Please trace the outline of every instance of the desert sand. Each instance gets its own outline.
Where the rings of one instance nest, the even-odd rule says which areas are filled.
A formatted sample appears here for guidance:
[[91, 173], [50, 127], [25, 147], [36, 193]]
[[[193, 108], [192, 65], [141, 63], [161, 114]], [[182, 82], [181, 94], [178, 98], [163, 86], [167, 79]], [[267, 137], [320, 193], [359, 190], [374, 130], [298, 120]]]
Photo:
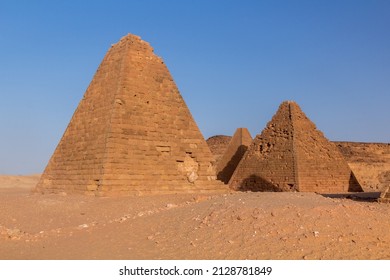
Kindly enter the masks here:
[[[43, 195], [30, 192], [40, 176], [0, 176], [0, 259], [267, 259], [390, 259], [390, 204], [376, 202], [375, 199], [351, 199], [344, 196], [336, 197], [328, 197], [313, 193], [230, 192], [223, 194], [199, 194], [153, 195], [134, 197], [107, 198], [64, 194]], [[378, 193], [366, 193], [360, 196], [378, 197]]]

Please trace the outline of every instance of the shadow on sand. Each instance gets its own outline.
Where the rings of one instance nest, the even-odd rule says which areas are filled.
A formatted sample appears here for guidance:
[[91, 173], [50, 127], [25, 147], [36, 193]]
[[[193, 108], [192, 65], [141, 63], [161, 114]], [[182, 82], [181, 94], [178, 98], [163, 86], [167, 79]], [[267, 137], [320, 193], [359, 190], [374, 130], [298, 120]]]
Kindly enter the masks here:
[[265, 179], [260, 177], [256, 175], [252, 175], [244, 179], [240, 185], [237, 189], [239, 191], [244, 191], [263, 192], [281, 192], [282, 190], [271, 183]]

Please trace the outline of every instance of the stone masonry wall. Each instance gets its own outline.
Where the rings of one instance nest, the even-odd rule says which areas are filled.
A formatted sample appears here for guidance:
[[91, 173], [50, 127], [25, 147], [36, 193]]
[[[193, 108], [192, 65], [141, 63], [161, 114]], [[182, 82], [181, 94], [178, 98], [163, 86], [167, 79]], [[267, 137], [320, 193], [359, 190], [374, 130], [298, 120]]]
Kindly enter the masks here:
[[122, 54], [116, 49], [112, 49], [107, 54], [98, 69], [83, 98], [79, 104], [65, 132], [47, 166], [37, 186], [38, 190], [50, 189], [54, 191], [65, 190], [72, 192], [83, 192], [89, 189], [94, 190], [101, 182], [103, 171], [103, 164], [106, 153], [105, 149], [110, 118], [113, 108], [112, 89], [117, 89], [117, 78], [120, 74], [120, 65], [123, 58]]
[[255, 138], [233, 175], [229, 183], [232, 188], [265, 191], [269, 190], [280, 191], [304, 191], [309, 192], [332, 193], [362, 190], [355, 177], [335, 145], [327, 140], [324, 136], [306, 116], [295, 102], [288, 101], [282, 103], [277, 112], [262, 133]]
[[311, 122], [301, 110], [296, 103], [291, 103], [290, 106], [294, 130], [294, 150], [297, 174], [297, 178], [300, 191], [328, 193], [355, 191], [361, 191], [361, 188], [355, 177], [344, 158], [339, 151], [334, 143], [328, 141], [321, 131], [317, 130], [315, 125]]
[[229, 183], [231, 188], [239, 190], [266, 191], [288, 191], [296, 189], [296, 179], [294, 166], [293, 147], [293, 130], [288, 108], [288, 104], [282, 104], [278, 111], [260, 134], [256, 136], [234, 173]]
[[137, 36], [129, 35], [122, 39], [109, 50], [85, 94], [53, 156], [50, 161], [37, 187], [38, 192], [48, 190], [87, 193], [98, 195], [186, 192], [225, 191], [223, 184], [217, 181], [213, 163], [214, 159], [204, 139], [190, 113], [163, 61], [153, 53], [153, 49]]

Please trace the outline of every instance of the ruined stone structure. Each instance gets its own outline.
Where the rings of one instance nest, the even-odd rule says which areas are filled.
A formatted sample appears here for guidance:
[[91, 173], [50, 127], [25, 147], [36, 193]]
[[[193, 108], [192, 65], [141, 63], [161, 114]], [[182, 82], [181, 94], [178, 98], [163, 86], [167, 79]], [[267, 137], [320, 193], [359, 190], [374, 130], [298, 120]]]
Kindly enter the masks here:
[[[347, 162], [352, 171], [356, 177], [362, 188], [366, 192], [374, 191], [376, 192], [384, 190], [388, 186], [390, 186], [390, 143], [377, 143], [333, 141]], [[215, 157], [217, 165], [218, 165], [232, 137], [233, 136], [219, 135], [209, 137], [206, 141]]]
[[105, 56], [46, 168], [36, 188], [39, 192], [69, 192], [99, 195], [189, 192], [216, 191], [225, 190], [224, 184], [217, 180], [213, 164], [214, 159], [204, 139], [162, 59], [155, 55], [151, 46], [135, 35], [127, 35], [111, 48]]
[[295, 102], [287, 101], [281, 104], [277, 112], [262, 133], [255, 138], [236, 169], [229, 183], [233, 189], [259, 191], [295, 191], [329, 193], [335, 193], [351, 191], [363, 191], [345, 160], [335, 145], [327, 140], [324, 136], [306, 116]]
[[206, 141], [210, 149], [216, 160], [217, 165], [219, 161], [222, 157], [232, 137], [233, 136], [220, 135], [216, 135], [208, 138]]
[[238, 128], [229, 143], [221, 159], [218, 161], [216, 170], [217, 174], [217, 178], [226, 184], [228, 184], [229, 181], [238, 164], [247, 150], [252, 141], [252, 138], [247, 128]]

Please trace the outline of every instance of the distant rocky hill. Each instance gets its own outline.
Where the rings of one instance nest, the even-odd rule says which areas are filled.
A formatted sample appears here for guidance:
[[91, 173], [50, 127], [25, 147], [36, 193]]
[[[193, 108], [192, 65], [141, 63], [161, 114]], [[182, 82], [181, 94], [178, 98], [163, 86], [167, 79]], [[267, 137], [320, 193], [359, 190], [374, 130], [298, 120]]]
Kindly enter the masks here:
[[371, 143], [349, 142], [334, 142], [340, 150], [355, 174], [355, 175], [366, 191], [380, 191], [384, 188], [390, 185], [390, 143]]

